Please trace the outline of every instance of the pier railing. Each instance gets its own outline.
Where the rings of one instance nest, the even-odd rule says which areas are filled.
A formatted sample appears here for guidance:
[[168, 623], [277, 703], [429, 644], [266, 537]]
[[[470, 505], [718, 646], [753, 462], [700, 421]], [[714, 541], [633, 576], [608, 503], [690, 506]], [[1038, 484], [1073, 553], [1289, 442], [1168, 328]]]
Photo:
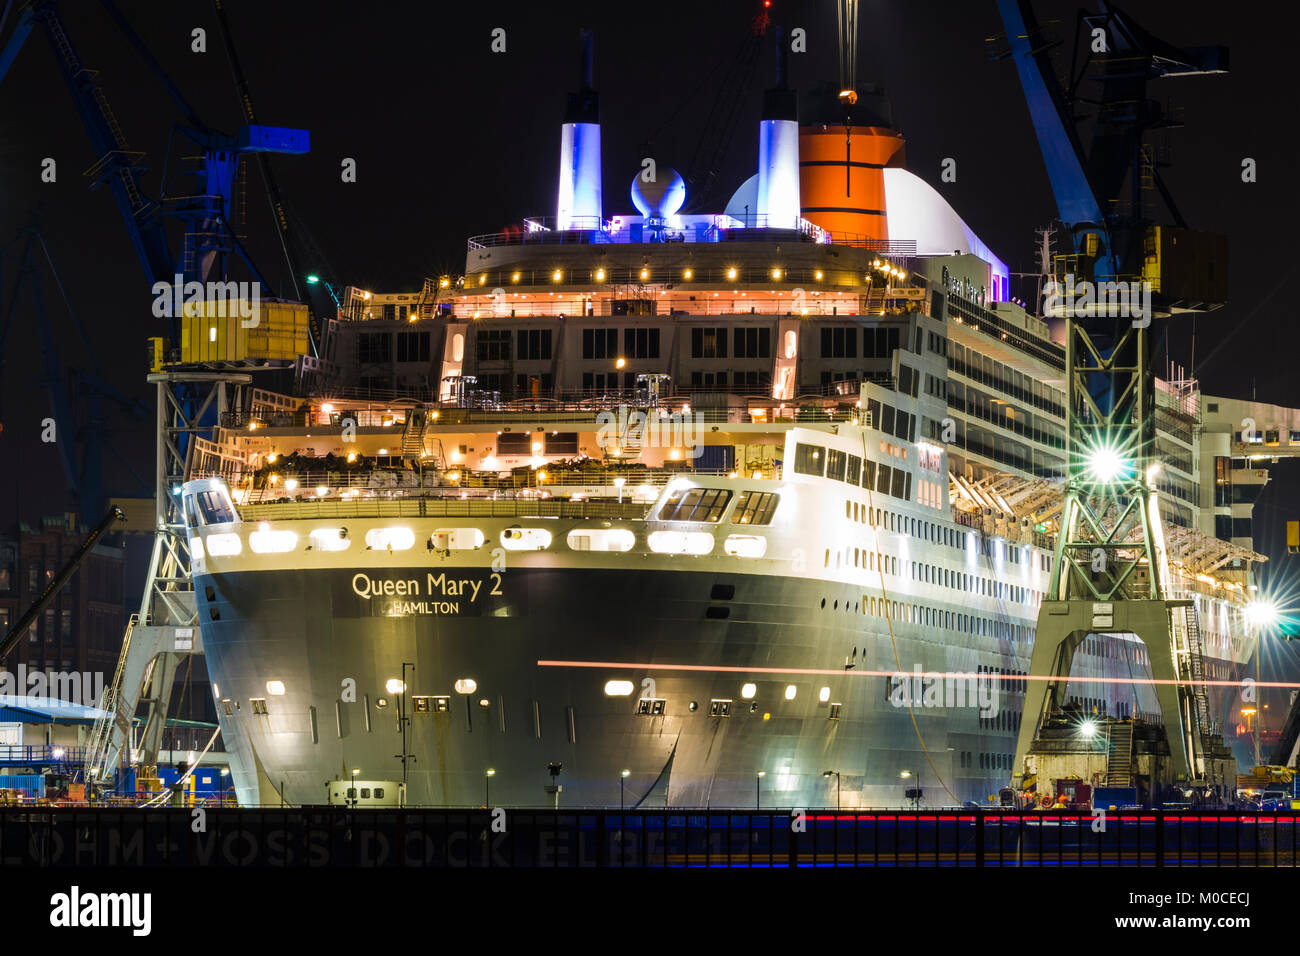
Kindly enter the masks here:
[[903, 867], [930, 868], [1031, 867], [1295, 867], [1300, 859], [1300, 811], [1122, 810], [1103, 813], [974, 809], [856, 811], [827, 809], [703, 810], [528, 809], [524, 808], [350, 810], [339, 806], [292, 809], [207, 809], [203, 832], [194, 832], [191, 809], [0, 808], [0, 867], [149, 866], [271, 868], [316, 867], [474, 869]]
[[0, 744], [0, 766], [29, 765], [80, 765], [86, 754], [86, 748], [79, 746], [65, 746], [46, 744]]

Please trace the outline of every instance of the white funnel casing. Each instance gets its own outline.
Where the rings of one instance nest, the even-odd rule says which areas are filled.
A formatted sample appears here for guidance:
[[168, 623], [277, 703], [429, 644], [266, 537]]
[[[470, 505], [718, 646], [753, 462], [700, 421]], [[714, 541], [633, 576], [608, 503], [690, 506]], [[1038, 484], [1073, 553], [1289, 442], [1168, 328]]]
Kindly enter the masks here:
[[602, 214], [601, 165], [600, 156], [600, 127], [599, 123], [571, 122], [562, 125], [560, 166], [557, 199], [557, 229], [563, 230], [573, 228], [594, 229], [599, 227]]
[[764, 119], [760, 124], [757, 188], [757, 204], [758, 222], [746, 225], [753, 225], [787, 229], [795, 228], [800, 214], [798, 121], [782, 119]]

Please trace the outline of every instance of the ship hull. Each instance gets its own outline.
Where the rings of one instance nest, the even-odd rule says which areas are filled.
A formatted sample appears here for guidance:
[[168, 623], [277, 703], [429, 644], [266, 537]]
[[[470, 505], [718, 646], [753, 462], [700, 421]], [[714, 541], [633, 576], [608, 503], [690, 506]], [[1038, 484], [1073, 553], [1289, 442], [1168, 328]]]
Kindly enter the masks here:
[[[748, 806], [903, 806], [914, 788], [930, 806], [987, 800], [1010, 780], [1023, 684], [997, 675], [1027, 669], [1030, 642], [972, 635], [864, 614], [861, 588], [816, 579], [693, 569], [518, 568], [499, 573], [436, 559], [429, 567], [210, 572], [196, 576], [206, 653], [242, 804], [323, 804], [329, 782], [359, 771], [359, 780], [407, 781], [406, 803], [427, 806]], [[1124, 662], [1100, 658], [1082, 672], [1128, 674]], [[966, 681], [918, 683], [925, 673], [972, 674]], [[419, 711], [415, 698], [446, 696], [443, 712]], [[609, 696], [606, 683], [629, 681], [631, 694]], [[402, 677], [406, 662], [406, 697], [385, 688]], [[403, 774], [401, 716], [405, 715], [408, 760]], [[283, 683], [283, 695], [268, 695], [268, 682]], [[472, 692], [457, 693], [457, 682], [474, 681]], [[640, 698], [663, 700], [661, 715]], [[266, 714], [255, 713], [254, 698], [264, 699]]]

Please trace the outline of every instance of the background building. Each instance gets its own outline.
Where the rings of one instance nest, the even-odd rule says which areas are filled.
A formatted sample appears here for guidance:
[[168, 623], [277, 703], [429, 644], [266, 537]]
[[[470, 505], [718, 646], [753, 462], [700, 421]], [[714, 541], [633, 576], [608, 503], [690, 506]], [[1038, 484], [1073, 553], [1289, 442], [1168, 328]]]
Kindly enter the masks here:
[[[12, 673], [23, 663], [29, 672], [36, 670], [75, 671], [103, 674], [103, 683], [109, 682], [116, 664], [127, 617], [124, 601], [125, 549], [120, 535], [108, 535], [98, 543], [47, 609], [33, 624], [3, 666]], [[0, 537], [0, 631], [7, 632], [83, 542], [89, 530], [78, 526], [75, 514], [45, 517], [37, 528], [21, 522], [15, 531]]]

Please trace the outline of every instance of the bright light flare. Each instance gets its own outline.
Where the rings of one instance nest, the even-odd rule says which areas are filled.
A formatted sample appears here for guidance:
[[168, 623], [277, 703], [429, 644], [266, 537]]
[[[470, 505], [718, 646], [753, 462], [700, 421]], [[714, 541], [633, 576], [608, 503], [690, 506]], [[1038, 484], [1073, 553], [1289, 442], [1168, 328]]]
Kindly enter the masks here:
[[1244, 612], [1249, 623], [1255, 627], [1269, 627], [1278, 620], [1279, 612], [1277, 605], [1272, 601], [1264, 599], [1256, 599], [1245, 606]]
[[1115, 481], [1126, 469], [1127, 463], [1117, 450], [1110, 447], [1102, 446], [1091, 452], [1088, 457], [1088, 467], [1094, 478], [1101, 483], [1109, 483]]

